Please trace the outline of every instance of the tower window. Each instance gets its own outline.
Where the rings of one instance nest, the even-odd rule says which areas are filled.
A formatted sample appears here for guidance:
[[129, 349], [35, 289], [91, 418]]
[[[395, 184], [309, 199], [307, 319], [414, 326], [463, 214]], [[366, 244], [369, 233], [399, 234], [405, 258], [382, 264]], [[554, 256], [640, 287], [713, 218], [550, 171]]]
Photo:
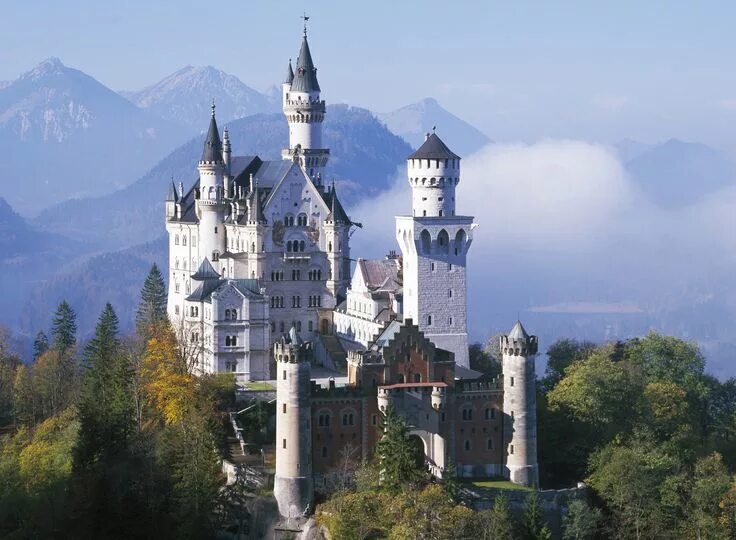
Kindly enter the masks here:
[[487, 449], [489, 450], [493, 450], [493, 439], [491, 438], [490, 437], [487, 441]]
[[282, 448], [285, 449], [286, 449], [287, 445], [286, 447], [286, 439], [284, 438], [282, 442]]
[[282, 406], [282, 412], [285, 413], [286, 413], [287, 407], [286, 408], [286, 404], [285, 402]]
[[285, 380], [286, 380], [287, 376], [286, 370], [283, 370], [282, 379]]
[[429, 327], [432, 323], [432, 317], [433, 316], [429, 315], [427, 317], [427, 324]]
[[443, 210], [439, 210], [439, 216], [442, 217], [443, 215]]
[[471, 445], [470, 440], [467, 440], [466, 438], [464, 445], [465, 450], [468, 451], [471, 449]]
[[510, 386], [513, 387], [514, 385], [514, 377], [512, 377], [514, 376], [510, 377]]
[[217, 234], [218, 232], [218, 228], [216, 225], [214, 228], [214, 233]]
[[514, 453], [514, 446], [512, 443], [509, 447], [509, 454], [513, 455]]

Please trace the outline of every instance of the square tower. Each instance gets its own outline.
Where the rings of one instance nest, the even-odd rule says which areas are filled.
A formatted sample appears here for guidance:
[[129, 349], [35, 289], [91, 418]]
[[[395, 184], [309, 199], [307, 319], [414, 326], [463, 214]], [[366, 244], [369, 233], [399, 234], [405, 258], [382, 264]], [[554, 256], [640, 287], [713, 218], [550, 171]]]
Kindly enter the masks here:
[[418, 323], [420, 330], [437, 346], [454, 353], [457, 365], [469, 367], [467, 330], [466, 259], [475, 225], [473, 217], [455, 215], [455, 190], [460, 178], [460, 158], [449, 149], [436, 134], [432, 133], [418, 150], [407, 158], [408, 177], [412, 190], [412, 216], [397, 216], [397, 240], [403, 253], [403, 279], [404, 319], [410, 318]]

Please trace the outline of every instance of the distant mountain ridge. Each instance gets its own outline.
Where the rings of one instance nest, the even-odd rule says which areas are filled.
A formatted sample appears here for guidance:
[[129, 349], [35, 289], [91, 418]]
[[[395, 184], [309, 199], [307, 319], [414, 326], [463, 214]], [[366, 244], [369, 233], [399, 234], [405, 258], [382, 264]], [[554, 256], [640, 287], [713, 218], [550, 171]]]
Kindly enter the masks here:
[[[197, 177], [196, 165], [202, 148], [203, 136], [198, 136], [175, 150], [135, 183], [106, 196], [67, 201], [45, 211], [33, 222], [40, 228], [51, 230], [109, 249], [116, 249], [152, 240], [164, 233], [164, 200], [171, 180], [183, 181], [187, 189]], [[346, 206], [375, 195], [390, 186], [400, 166], [413, 149], [404, 141], [392, 133], [366, 109], [337, 104], [328, 106], [323, 132], [324, 141], [331, 151], [325, 181], [337, 180], [340, 198]], [[282, 114], [260, 114], [233, 121], [228, 125], [234, 155], [258, 155], [263, 159], [280, 159], [281, 148], [288, 147], [288, 126]]]
[[691, 204], [708, 194], [730, 185], [736, 185], [736, 164], [722, 152], [702, 144], [671, 139], [661, 144], [655, 145], [644, 145], [630, 141], [625, 141], [622, 158], [627, 153], [631, 156], [629, 160], [624, 159], [626, 169], [648, 198], [657, 205], [667, 209], [681, 208]]
[[4, 158], [0, 163], [0, 178], [17, 179], [12, 190], [6, 190], [5, 194], [14, 208], [25, 214], [33, 213], [51, 204], [67, 198], [107, 193], [126, 184], [144, 171], [184, 138], [176, 126], [140, 109], [83, 72], [66, 66], [57, 58], [50, 58], [0, 89], [0, 145], [4, 150]]
[[213, 98], [217, 106], [218, 117], [221, 124], [253, 114], [276, 112], [280, 110], [280, 99], [259, 92], [246, 85], [236, 77], [210, 66], [199, 67], [186, 66], [156, 83], [137, 92], [124, 92], [125, 97], [142, 109], [147, 110], [160, 117], [187, 127], [194, 133], [199, 132], [203, 127], [201, 119], [206, 117]]
[[432, 132], [435, 127], [442, 138], [454, 151], [462, 157], [466, 157], [480, 149], [491, 141], [485, 134], [467, 122], [454, 115], [445, 109], [433, 98], [425, 98], [419, 102], [405, 106], [391, 112], [377, 115], [387, 126], [391, 131], [400, 136], [416, 148], [422, 144], [426, 134]]

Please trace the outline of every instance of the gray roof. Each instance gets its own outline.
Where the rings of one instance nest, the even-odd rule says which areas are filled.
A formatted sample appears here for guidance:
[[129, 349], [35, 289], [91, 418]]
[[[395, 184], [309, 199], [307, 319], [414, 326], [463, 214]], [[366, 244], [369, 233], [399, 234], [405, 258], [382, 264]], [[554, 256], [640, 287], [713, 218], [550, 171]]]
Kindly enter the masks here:
[[399, 269], [396, 259], [383, 259], [371, 260], [359, 259], [358, 264], [367, 287], [373, 290], [377, 289], [394, 291], [400, 289], [401, 285], [398, 276]]
[[248, 217], [248, 221], [258, 223], [266, 223], [266, 219], [263, 212], [262, 204], [261, 191], [260, 191], [257, 183], [256, 182], [253, 193], [250, 199], [250, 214]]
[[287, 75], [285, 81], [284, 79], [284, 83], [288, 84], [292, 84], [294, 77], [294, 72], [292, 68], [291, 59], [289, 61]]
[[296, 70], [292, 84], [291, 90], [295, 92], [320, 92], [320, 88], [317, 80], [316, 71], [312, 59], [308, 43], [306, 33], [302, 40], [301, 48], [297, 62]]
[[231, 281], [238, 290], [243, 294], [247, 296], [254, 294], [261, 295], [259, 283], [257, 279], [237, 279]]
[[438, 136], [434, 133], [431, 133], [420, 147], [406, 159], [424, 158], [425, 159], [459, 159], [459, 156], [452, 152]]
[[213, 105], [211, 118], [208, 133], [204, 145], [201, 161], [206, 162], [222, 162], [222, 147], [215, 117], [215, 113], [214, 104]]
[[517, 320], [508, 337], [511, 339], [524, 340], [529, 340], [529, 335], [528, 335], [520, 321]]
[[402, 326], [401, 322], [395, 320], [388, 324], [388, 325], [375, 340], [371, 348], [374, 350], [378, 350], [382, 348], [387, 345], [390, 340], [399, 332]]
[[196, 281], [204, 281], [216, 279], [220, 279], [220, 274], [216, 272], [214, 268], [206, 256], [202, 261], [196, 273], [191, 276], [192, 279]]
[[177, 200], [176, 188], [173, 181], [169, 187], [167, 198], [166, 200], [176, 202]]
[[254, 182], [258, 183], [259, 187], [269, 189], [275, 187], [287, 173], [293, 164], [293, 161], [283, 160], [276, 160], [272, 161], [263, 161], [254, 174]]
[[333, 182], [332, 188], [327, 192], [326, 201], [330, 208], [330, 212], [326, 218], [326, 221], [333, 221], [336, 223], [341, 223], [348, 224], [352, 223], [343, 208], [337, 196], [335, 187]]
[[185, 299], [188, 301], [192, 301], [201, 302], [207, 300], [216, 289], [226, 281], [222, 279], [208, 279], [199, 284], [195, 290]]

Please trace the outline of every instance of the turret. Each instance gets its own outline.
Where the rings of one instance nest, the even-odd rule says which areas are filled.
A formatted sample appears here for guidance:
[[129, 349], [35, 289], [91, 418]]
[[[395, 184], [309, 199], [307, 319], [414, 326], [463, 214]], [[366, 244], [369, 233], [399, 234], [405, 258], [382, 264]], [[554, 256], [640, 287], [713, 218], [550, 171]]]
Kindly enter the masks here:
[[176, 212], [178, 197], [176, 191], [176, 187], [172, 178], [172, 182], [169, 188], [165, 207], [166, 219], [169, 220], [173, 219], [177, 217]]
[[248, 244], [246, 248], [248, 253], [248, 267], [250, 270], [250, 278], [255, 279], [259, 279], [263, 277], [266, 258], [266, 254], [264, 250], [264, 246], [267, 221], [262, 208], [261, 193], [259, 189], [257, 179], [253, 185], [252, 174], [251, 177], [252, 190], [247, 200], [247, 212], [246, 231]]
[[317, 70], [313, 62], [309, 46], [305, 27], [302, 43], [295, 70], [292, 70], [290, 61], [286, 78], [282, 86], [283, 110], [289, 125], [289, 148], [282, 151], [282, 159], [298, 161], [310, 177], [316, 181], [321, 176], [329, 158], [329, 150], [322, 147], [322, 125], [326, 111], [325, 101], [320, 99], [320, 88], [317, 78]]
[[222, 145], [223, 145], [222, 153], [225, 170], [224, 183], [224, 194], [225, 198], [232, 198], [231, 187], [232, 178], [231, 173], [231, 144], [227, 127], [224, 129]]
[[349, 232], [352, 223], [338, 199], [334, 182], [327, 193], [327, 201], [331, 212], [325, 217], [325, 234], [327, 257], [330, 268], [330, 273], [326, 285], [338, 303], [345, 298], [350, 278], [350, 265]]
[[407, 162], [408, 177], [412, 190], [412, 200], [413, 216], [441, 217], [455, 216], [455, 186], [459, 183], [460, 173], [460, 157], [451, 151], [434, 132], [427, 135], [424, 143], [419, 149], [408, 157]]
[[508, 335], [499, 338], [503, 361], [504, 399], [503, 405], [506, 472], [511, 482], [526, 486], [538, 486], [538, 476], [536, 422], [536, 391], [535, 358], [538, 348], [537, 337], [528, 335], [519, 320]]
[[294, 518], [306, 515], [312, 510], [313, 492], [312, 464], [311, 455], [312, 448], [311, 439], [310, 366], [311, 345], [303, 342], [293, 326], [288, 336], [284, 336], [274, 344], [274, 357], [276, 364], [277, 388], [276, 400], [277, 404], [276, 437], [276, 469], [274, 483], [274, 495], [277, 501], [280, 514], [286, 518]]
[[215, 116], [215, 105], [213, 101], [211, 119], [201, 158], [198, 164], [200, 194], [197, 203], [197, 212], [200, 222], [199, 230], [200, 240], [200, 257], [208, 257], [214, 263], [219, 260], [219, 255], [224, 252], [226, 243], [225, 230], [223, 225], [225, 212], [224, 189], [224, 181], [226, 173], [226, 166], [223, 157], [223, 149], [219, 134]]

